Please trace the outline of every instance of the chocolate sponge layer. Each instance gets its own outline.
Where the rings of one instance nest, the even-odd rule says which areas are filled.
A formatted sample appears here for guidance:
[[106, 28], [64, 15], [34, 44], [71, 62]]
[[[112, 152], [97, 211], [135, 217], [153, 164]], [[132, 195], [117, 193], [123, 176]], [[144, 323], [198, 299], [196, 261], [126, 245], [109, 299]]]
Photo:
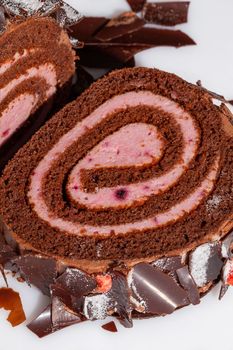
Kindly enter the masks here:
[[[112, 260], [147, 259], [154, 256], [170, 255], [174, 251], [182, 252], [214, 237], [224, 235], [219, 228], [232, 218], [233, 180], [231, 175], [233, 168], [233, 137], [224, 127], [225, 116], [219, 108], [213, 104], [211, 96], [198, 87], [188, 83], [174, 75], [152, 69], [135, 68], [116, 71], [95, 83], [74, 102], [68, 105], [35, 134], [32, 138], [17, 154], [7, 166], [1, 179], [0, 196], [0, 209], [1, 217], [13, 237], [21, 246], [74, 262], [81, 259], [94, 261], [107, 259]], [[96, 234], [88, 235], [84, 233], [72, 234], [54, 228], [40, 218], [30, 204], [27, 195], [30, 184], [30, 177], [37, 165], [60, 139], [66, 133], [103, 103], [115, 96], [131, 91], [143, 91], [145, 90], [167, 98], [175, 102], [192, 116], [200, 138], [198, 150], [193, 160], [177, 183], [166, 192], [155, 196], [151, 196], [141, 205], [133, 205], [128, 208], [92, 209], [71, 201], [66, 192], [68, 177], [73, 167], [95, 146], [108, 135], [125, 125], [136, 122], [150, 123], [156, 125], [167, 140], [165, 154], [159, 165], [148, 167], [119, 169], [115, 168], [86, 171], [82, 173], [82, 181], [87, 190], [91, 192], [95, 186], [100, 188], [114, 186], [120, 184], [139, 183], [144, 179], [149, 179], [167, 170], [178, 161], [183, 148], [180, 131], [169, 116], [154, 108], [149, 108], [143, 105], [113, 112], [95, 128], [88, 129], [85, 135], [75, 142], [61, 154], [58, 161], [54, 162], [43, 183], [43, 197], [48, 208], [59, 217], [76, 223], [96, 225], [100, 228]], [[183, 200], [199, 185], [209, 171], [216, 155], [220, 155], [220, 166], [211, 196], [206, 198], [195, 210], [176, 221], [160, 228], [115, 235], [114, 231], [108, 236], [101, 235], [101, 226], [124, 224], [147, 218], [152, 215], [173, 207], [174, 204]], [[221, 198], [220, 202], [210, 210], [206, 202], [211, 198]]]

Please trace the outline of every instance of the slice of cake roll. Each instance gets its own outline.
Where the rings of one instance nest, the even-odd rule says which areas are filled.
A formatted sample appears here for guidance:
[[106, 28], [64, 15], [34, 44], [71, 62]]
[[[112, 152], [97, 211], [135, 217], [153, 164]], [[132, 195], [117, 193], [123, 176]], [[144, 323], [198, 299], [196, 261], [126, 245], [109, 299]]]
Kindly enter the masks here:
[[[199, 304], [199, 294], [205, 293], [219, 279], [224, 260], [229, 255], [232, 236], [224, 243], [225, 253], [221, 250], [222, 242], [233, 226], [233, 128], [228, 118], [226, 109], [215, 104], [210, 94], [199, 87], [186, 82], [177, 76], [154, 69], [133, 68], [116, 71], [96, 82], [77, 99], [51, 118], [12, 159], [4, 170], [0, 185], [0, 211], [6, 240], [16, 244], [20, 256], [18, 265], [26, 277], [32, 266], [25, 262], [34, 259], [47, 259], [64, 264], [68, 267], [63, 275], [57, 278], [54, 274], [47, 284], [76, 296], [76, 304], [71, 305], [62, 299], [70, 308], [90, 319], [103, 318], [108, 314], [124, 314], [124, 320], [131, 315], [139, 317], [155, 315], [164, 315], [190, 303]], [[74, 281], [83, 281], [83, 273], [88, 281], [92, 278], [96, 279], [88, 290]], [[74, 290], [68, 285], [68, 280], [75, 283]], [[58, 276], [62, 271], [54, 268]]]
[[33, 16], [27, 19], [15, 19], [9, 22], [5, 30], [0, 37], [0, 169], [9, 160], [12, 155], [35, 131], [45, 120], [59, 93], [61, 98], [62, 94], [61, 92], [72, 78], [75, 70], [74, 55], [67, 33], [52, 18], [46, 17], [45, 18]]

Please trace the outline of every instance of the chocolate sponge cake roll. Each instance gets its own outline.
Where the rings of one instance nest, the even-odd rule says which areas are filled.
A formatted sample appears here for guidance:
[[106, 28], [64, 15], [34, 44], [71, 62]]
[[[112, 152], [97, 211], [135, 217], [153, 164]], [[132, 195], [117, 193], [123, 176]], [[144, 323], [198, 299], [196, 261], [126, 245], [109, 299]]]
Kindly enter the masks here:
[[0, 169], [11, 156], [45, 120], [53, 104], [55, 98], [64, 86], [68, 84], [75, 71], [74, 56], [68, 36], [56, 22], [51, 18], [34, 16], [27, 19], [15, 19], [8, 23], [7, 27], [0, 37]]
[[143, 68], [133, 68], [114, 72], [95, 83], [74, 102], [68, 105], [39, 130], [8, 164], [1, 179], [0, 198], [1, 216], [8, 232], [21, 248], [44, 254], [90, 271], [104, 270], [115, 261], [131, 265], [137, 261], [151, 261], [164, 256], [180, 255], [203, 243], [222, 238], [232, 227], [233, 165], [233, 142], [232, 127], [223, 111], [213, 103], [211, 95], [201, 89], [186, 82], [174, 75], [156, 70]]

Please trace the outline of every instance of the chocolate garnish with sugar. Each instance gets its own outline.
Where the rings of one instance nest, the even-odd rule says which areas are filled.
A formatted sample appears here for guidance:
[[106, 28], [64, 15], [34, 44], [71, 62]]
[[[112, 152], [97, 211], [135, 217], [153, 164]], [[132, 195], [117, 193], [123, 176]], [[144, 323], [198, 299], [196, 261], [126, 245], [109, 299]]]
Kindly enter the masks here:
[[170, 26], [174, 26], [183, 23], [187, 22], [189, 5], [189, 2], [182, 1], [176, 2], [171, 1], [169, 2], [149, 2], [145, 4], [142, 10], [142, 14], [144, 19], [148, 22], [163, 25]]
[[189, 266], [190, 272], [194, 280], [198, 287], [204, 287], [207, 283], [212, 282], [218, 278], [222, 269], [223, 263], [221, 252], [221, 244], [217, 242], [207, 243], [203, 244], [198, 247], [190, 254], [189, 261]]

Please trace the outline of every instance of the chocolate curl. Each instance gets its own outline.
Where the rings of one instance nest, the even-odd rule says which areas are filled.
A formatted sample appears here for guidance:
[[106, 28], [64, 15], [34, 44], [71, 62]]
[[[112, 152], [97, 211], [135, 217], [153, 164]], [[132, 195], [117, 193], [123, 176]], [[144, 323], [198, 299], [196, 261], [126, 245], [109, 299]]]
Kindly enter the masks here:
[[133, 297], [145, 308], [145, 312], [150, 314], [157, 315], [163, 315], [170, 314], [178, 308], [190, 304], [188, 297], [187, 292], [183, 289], [175, 282], [173, 278], [147, 263], [141, 263], [134, 266], [129, 275], [128, 280], [130, 288], [131, 288]]
[[145, 4], [142, 10], [142, 14], [144, 19], [148, 22], [163, 25], [170, 26], [174, 26], [183, 23], [187, 23], [188, 16], [189, 2], [180, 1], [178, 2], [155, 2], [151, 3], [151, 2]]

